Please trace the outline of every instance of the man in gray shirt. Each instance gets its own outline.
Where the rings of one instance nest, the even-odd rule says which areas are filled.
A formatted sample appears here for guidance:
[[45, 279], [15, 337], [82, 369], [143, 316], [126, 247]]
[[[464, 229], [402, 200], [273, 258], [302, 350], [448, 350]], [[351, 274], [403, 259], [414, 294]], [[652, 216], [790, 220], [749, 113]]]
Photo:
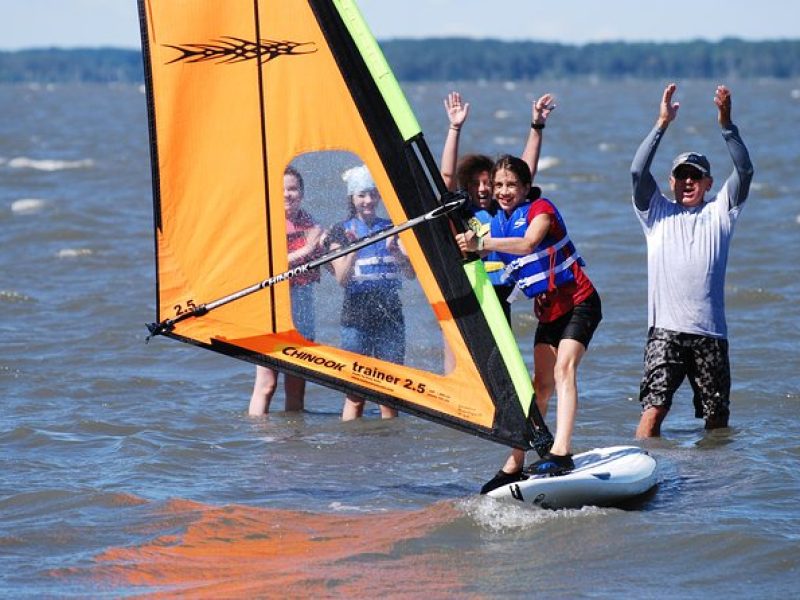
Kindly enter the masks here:
[[677, 86], [672, 82], [664, 91], [656, 124], [637, 150], [631, 166], [634, 208], [646, 236], [648, 255], [648, 336], [644, 359], [644, 373], [640, 387], [641, 419], [636, 432], [636, 438], [660, 436], [660, 427], [671, 406], [673, 395], [687, 376], [694, 392], [695, 417], [705, 419], [705, 429], [727, 427], [729, 414], [730, 372], [724, 302], [724, 286], [729, 247], [735, 224], [749, 191], [753, 169], [747, 150], [731, 117], [731, 92], [724, 86], [717, 86], [714, 98], [718, 111], [718, 121], [735, 168], [716, 195], [707, 195], [713, 183], [709, 161], [704, 155], [694, 152], [681, 153], [673, 162], [670, 180], [674, 201], [663, 195], [649, 169], [659, 143], [669, 125], [677, 116], [679, 103], [671, 101]]

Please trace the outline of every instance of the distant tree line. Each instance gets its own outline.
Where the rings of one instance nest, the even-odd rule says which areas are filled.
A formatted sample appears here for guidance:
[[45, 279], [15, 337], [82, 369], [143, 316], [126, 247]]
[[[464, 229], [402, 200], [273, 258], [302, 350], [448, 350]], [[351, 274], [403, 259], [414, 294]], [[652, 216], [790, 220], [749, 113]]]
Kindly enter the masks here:
[[[540, 78], [571, 78], [596, 76], [604, 78], [785, 78], [800, 77], [800, 40], [750, 42], [736, 39], [725, 39], [718, 42], [697, 41], [674, 43], [635, 43], [609, 42], [577, 45], [524, 41], [511, 42], [455, 38], [432, 38], [416, 40], [402, 39], [382, 41], [381, 46], [398, 79], [402, 81], [529, 80]], [[11, 83], [36, 82], [140, 82], [144, 79], [140, 51], [111, 48], [91, 49], [63, 49], [51, 48], [6, 52], [0, 52], [0, 82]]]
[[6, 52], [0, 52], [0, 83], [55, 83], [78, 82], [104, 83], [115, 82], [143, 82], [143, 67], [141, 53], [137, 50], [129, 50], [113, 48], [79, 49], [46, 48]]
[[726, 39], [719, 42], [698, 41], [675, 43], [633, 43], [611, 42], [589, 44], [580, 46], [537, 42], [509, 42], [451, 38], [419, 40], [390, 40], [381, 44], [388, 61], [400, 81], [449, 80], [530, 80], [538, 78], [568, 78], [594, 76], [613, 78], [788, 78], [800, 76], [800, 40], [786, 41], [750, 42], [734, 39]]

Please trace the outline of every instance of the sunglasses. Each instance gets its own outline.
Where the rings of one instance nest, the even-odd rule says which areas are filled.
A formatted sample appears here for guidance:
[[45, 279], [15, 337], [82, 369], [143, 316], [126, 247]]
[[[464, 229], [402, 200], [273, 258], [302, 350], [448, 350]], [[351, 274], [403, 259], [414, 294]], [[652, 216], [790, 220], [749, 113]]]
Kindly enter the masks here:
[[676, 169], [673, 175], [676, 179], [680, 180], [684, 180], [688, 178], [694, 181], [699, 181], [704, 177], [703, 173], [697, 169], [692, 167], [680, 167]]

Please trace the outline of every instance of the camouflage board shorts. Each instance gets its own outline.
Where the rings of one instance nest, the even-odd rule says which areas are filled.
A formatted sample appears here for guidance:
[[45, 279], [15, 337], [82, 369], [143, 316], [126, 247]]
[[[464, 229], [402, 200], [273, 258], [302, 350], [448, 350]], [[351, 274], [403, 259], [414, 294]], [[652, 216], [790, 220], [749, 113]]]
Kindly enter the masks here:
[[650, 328], [644, 355], [644, 374], [641, 384], [639, 397], [643, 410], [656, 406], [671, 407], [673, 395], [685, 378], [688, 378], [694, 393], [695, 418], [714, 419], [726, 418], [729, 414], [729, 398], [731, 382], [727, 340], [705, 336], [676, 332], [659, 328]]

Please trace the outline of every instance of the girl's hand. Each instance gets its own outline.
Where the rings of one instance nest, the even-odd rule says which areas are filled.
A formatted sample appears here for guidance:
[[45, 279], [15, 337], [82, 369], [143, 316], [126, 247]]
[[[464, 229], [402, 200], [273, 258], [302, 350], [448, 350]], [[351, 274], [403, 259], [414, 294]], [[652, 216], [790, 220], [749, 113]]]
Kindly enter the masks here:
[[462, 99], [459, 92], [451, 92], [444, 101], [444, 105], [449, 119], [451, 129], [460, 130], [460, 129], [467, 118], [469, 110], [469, 103], [462, 102]]
[[459, 247], [462, 252], [477, 252], [477, 237], [474, 231], [468, 229], [467, 231], [456, 235], [456, 241]]
[[549, 93], [545, 93], [532, 104], [532, 122], [534, 123], [541, 124], [545, 122], [551, 111], [555, 109], [556, 105], [554, 103], [555, 98], [553, 94]]

